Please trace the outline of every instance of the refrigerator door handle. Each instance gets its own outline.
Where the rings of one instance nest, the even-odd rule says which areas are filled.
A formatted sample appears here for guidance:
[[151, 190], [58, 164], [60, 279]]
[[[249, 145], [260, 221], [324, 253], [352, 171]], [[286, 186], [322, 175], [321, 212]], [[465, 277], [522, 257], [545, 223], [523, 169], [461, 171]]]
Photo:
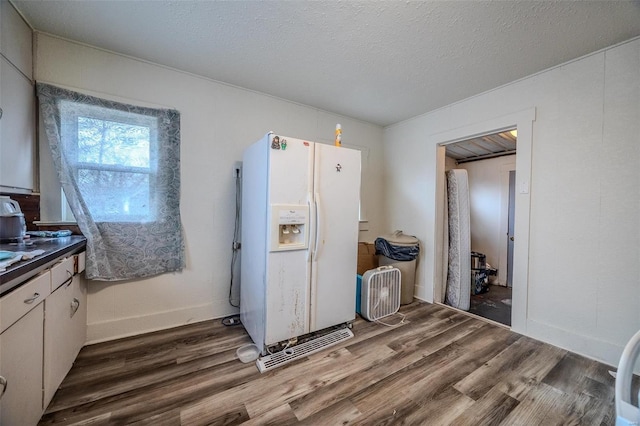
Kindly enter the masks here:
[[319, 253], [319, 247], [320, 249], [319, 243], [322, 237], [322, 231], [321, 206], [320, 197], [319, 193], [315, 193], [315, 205], [316, 203], [315, 209], [316, 227], [315, 242], [315, 246], [313, 256], [313, 260], [316, 261]]
[[[315, 203], [312, 199], [312, 194], [309, 192], [307, 201], [309, 209], [309, 244], [307, 252], [307, 263], [311, 260], [313, 255], [313, 251], [312, 246], [316, 236], [315, 225], [316, 227], [315, 212]], [[311, 232], [312, 228], [314, 230], [312, 234]]]

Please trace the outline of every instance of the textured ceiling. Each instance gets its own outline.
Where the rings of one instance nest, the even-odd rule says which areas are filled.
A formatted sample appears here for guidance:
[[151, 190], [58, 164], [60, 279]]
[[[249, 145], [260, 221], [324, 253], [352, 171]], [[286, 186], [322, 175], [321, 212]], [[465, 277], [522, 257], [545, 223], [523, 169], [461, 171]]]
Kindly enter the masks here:
[[401, 2], [303, 1], [73, 1], [11, 0], [31, 25], [37, 30], [173, 67], [224, 82], [382, 125], [388, 125], [438, 108], [622, 41], [640, 35], [640, 1], [405, 1]]

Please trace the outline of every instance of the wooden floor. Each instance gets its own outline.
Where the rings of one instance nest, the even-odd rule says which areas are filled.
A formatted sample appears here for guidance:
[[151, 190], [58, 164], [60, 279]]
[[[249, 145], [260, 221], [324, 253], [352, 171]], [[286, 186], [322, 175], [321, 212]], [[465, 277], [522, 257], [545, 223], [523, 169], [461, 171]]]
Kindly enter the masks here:
[[496, 285], [490, 285], [488, 292], [470, 296], [470, 305], [469, 312], [479, 316], [505, 325], [510, 326], [512, 313], [511, 305], [512, 297], [512, 288]]
[[263, 374], [259, 373], [254, 363], [243, 364], [235, 358], [235, 349], [250, 341], [242, 327], [224, 327], [217, 321], [210, 321], [83, 348], [74, 366], [55, 395], [40, 424], [124, 425], [295, 424], [325, 425], [342, 424], [509, 425], [614, 424], [614, 380], [608, 373], [609, 367], [566, 351], [511, 332], [506, 329], [438, 305], [416, 302], [403, 307], [407, 323], [393, 329], [358, 319], [354, 325], [355, 337], [340, 345]]

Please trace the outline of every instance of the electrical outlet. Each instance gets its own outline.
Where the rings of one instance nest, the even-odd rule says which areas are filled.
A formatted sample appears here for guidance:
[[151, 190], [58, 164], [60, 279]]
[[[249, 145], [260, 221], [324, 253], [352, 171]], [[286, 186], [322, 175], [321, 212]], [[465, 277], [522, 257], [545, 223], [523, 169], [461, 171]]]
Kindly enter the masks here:
[[241, 178], [242, 176], [242, 163], [241, 161], [237, 161], [234, 163], [233, 172], [233, 177], [236, 178]]

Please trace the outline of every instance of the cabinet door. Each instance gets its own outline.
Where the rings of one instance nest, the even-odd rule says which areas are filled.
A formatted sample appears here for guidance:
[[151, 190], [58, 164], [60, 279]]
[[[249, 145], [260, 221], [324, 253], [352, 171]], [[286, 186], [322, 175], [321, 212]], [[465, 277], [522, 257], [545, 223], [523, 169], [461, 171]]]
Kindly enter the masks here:
[[[2, 100], [3, 99], [2, 92], [2, 67], [0, 63], [0, 142], [2, 137], [2, 126], [3, 122], [2, 118], [3, 112], [2, 107], [4, 106]], [[3, 43], [2, 28], [4, 26], [0, 26], [0, 47]], [[3, 14], [2, 12], [3, 6], [2, 8], [0, 4], [0, 24], [2, 21]], [[2, 167], [1, 161], [2, 151], [0, 147], [0, 167]], [[0, 187], [2, 184], [2, 180], [0, 176]], [[0, 0], [0, 3], [5, 3], [1, 0]]]
[[79, 275], [75, 275], [70, 283], [61, 286], [45, 300], [44, 347], [44, 408], [48, 405], [62, 381], [71, 368], [76, 357], [84, 344], [86, 337], [86, 288], [84, 279]]
[[34, 89], [31, 81], [26, 78], [12, 65], [4, 57], [0, 57], [1, 78], [0, 83], [1, 102], [0, 106], [3, 111], [0, 139], [3, 141], [0, 145], [0, 186], [30, 190], [34, 190], [34, 167], [35, 149], [34, 144], [35, 124], [35, 100]]
[[[7, 384], [6, 379], [3, 375], [2, 362], [2, 336], [0, 333], [0, 424], [2, 421], [3, 416], [2, 405], [2, 399], [4, 395], [6, 388]], [[2, 305], [0, 302], [0, 328], [2, 324]]]
[[15, 9], [8, 1], [2, 0], [0, 6], [0, 30], [1, 34], [0, 39], [0, 49], [3, 55], [10, 61], [28, 78], [32, 80], [32, 31]]
[[41, 303], [0, 335], [0, 347], [1, 357], [0, 374], [7, 379], [7, 389], [0, 402], [0, 425], [20, 425], [28, 426], [37, 424], [43, 412], [42, 400], [43, 330], [43, 303]]

